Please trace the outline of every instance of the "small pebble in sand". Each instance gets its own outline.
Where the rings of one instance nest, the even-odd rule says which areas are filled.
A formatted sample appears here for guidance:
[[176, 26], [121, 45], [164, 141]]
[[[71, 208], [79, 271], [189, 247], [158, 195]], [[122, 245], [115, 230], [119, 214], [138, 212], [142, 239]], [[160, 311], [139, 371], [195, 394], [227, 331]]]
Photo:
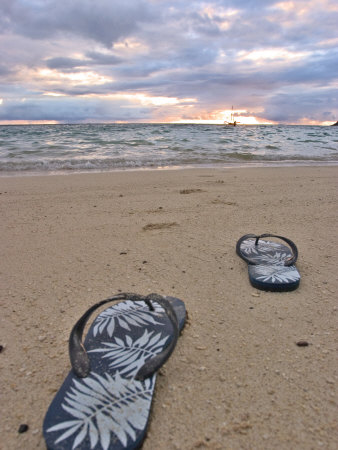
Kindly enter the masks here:
[[26, 432], [29, 428], [30, 427], [26, 424], [22, 424], [19, 426], [18, 433], [22, 434], [20, 433], [22, 433]]
[[304, 340], [301, 340], [297, 342], [296, 345], [300, 347], [305, 347], [309, 346], [309, 343], [308, 342]]

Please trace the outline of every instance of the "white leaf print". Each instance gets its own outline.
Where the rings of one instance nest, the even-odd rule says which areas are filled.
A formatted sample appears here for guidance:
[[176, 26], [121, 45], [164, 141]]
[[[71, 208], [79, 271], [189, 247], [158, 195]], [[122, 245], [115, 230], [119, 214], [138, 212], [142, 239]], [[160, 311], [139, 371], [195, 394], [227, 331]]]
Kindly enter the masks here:
[[126, 301], [113, 306], [112, 306], [101, 313], [96, 319], [94, 323], [93, 332], [94, 338], [97, 334], [101, 334], [106, 330], [109, 336], [112, 337], [117, 323], [118, 325], [130, 332], [130, 325], [140, 327], [149, 324], [161, 324], [158, 320], [163, 312], [163, 308], [157, 303], [153, 302], [154, 311], [151, 311], [148, 306], [143, 302], [138, 302]]
[[298, 281], [300, 277], [298, 272], [295, 266], [288, 266], [290, 267], [277, 265], [274, 266], [260, 265], [255, 267], [255, 274], [258, 280], [265, 281], [263, 282], [283, 283]]
[[75, 448], [79, 445], [80, 445], [83, 440], [85, 439], [87, 432], [88, 428], [88, 424], [85, 426], [84, 426], [74, 441], [73, 446], [73, 448]]
[[259, 261], [265, 261], [271, 263], [273, 263], [274, 258], [276, 258], [276, 253], [285, 254], [283, 261], [287, 258], [291, 256], [291, 253], [287, 247], [279, 243], [271, 241], [260, 240], [258, 244], [259, 245], [255, 245], [255, 239], [245, 239], [241, 244], [240, 248], [242, 253], [249, 257], [253, 261], [259, 263]]
[[[143, 382], [132, 379], [122, 378], [118, 372], [112, 377], [107, 373], [103, 376], [93, 373], [88, 377], [80, 381], [76, 381], [66, 395], [62, 407], [73, 417], [79, 419], [65, 421], [55, 425], [47, 430], [47, 432], [57, 432], [61, 430], [67, 430], [62, 434], [56, 437], [55, 443], [61, 442], [73, 435], [72, 448], [78, 447], [88, 435], [90, 440], [90, 446], [92, 450], [100, 443], [102, 448], [106, 450], [110, 444], [112, 434], [126, 446], [129, 440], [136, 441], [136, 430], [143, 430], [146, 424], [151, 402], [151, 398], [155, 377], [149, 378]], [[88, 409], [83, 414], [83, 399], [85, 395]], [[87, 404], [91, 398], [92, 404]]]
[[146, 361], [162, 351], [162, 350], [170, 335], [162, 336], [162, 333], [158, 333], [153, 336], [154, 332], [149, 333], [146, 329], [139, 339], [133, 341], [129, 335], [126, 335], [125, 342], [119, 338], [115, 338], [113, 342], [103, 342], [104, 347], [99, 348], [89, 351], [89, 353], [104, 353], [103, 358], [107, 358], [111, 361], [109, 367], [114, 369], [118, 369], [120, 374], [131, 376], [135, 376], [139, 369], [144, 365]]

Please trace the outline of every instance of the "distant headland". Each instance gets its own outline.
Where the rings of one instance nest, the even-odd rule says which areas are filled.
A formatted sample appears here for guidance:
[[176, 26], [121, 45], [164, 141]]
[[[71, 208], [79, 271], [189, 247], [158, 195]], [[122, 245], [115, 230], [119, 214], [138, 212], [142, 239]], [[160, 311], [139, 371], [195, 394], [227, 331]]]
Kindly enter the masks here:
[[338, 120], [337, 122], [331, 125], [332, 126], [338, 126]]

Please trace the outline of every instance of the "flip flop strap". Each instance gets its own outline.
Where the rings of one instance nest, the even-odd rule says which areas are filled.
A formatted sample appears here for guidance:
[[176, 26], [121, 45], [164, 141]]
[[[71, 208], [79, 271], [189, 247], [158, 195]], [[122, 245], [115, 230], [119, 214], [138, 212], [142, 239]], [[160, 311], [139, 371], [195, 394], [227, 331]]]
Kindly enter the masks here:
[[154, 373], [167, 361], [174, 349], [178, 340], [179, 332], [178, 322], [176, 314], [170, 302], [164, 297], [157, 294], [150, 294], [147, 296], [142, 296], [137, 294], [127, 293], [122, 293], [101, 301], [89, 308], [77, 322], [72, 329], [69, 340], [69, 354], [72, 367], [76, 375], [81, 378], [85, 378], [90, 373], [90, 361], [86, 350], [82, 342], [82, 337], [84, 328], [91, 314], [97, 309], [107, 303], [119, 300], [144, 301], [148, 306], [150, 310], [154, 310], [152, 303], [153, 301], [160, 304], [164, 309], [173, 327], [173, 337], [169, 345], [161, 352], [149, 360], [140, 368], [135, 377], [135, 379], [142, 381], [150, 376]]
[[272, 237], [280, 239], [286, 242], [290, 246], [292, 255], [284, 261], [284, 266], [290, 266], [294, 264], [297, 260], [298, 256], [298, 250], [294, 242], [289, 239], [282, 236], [267, 233], [260, 235], [248, 234], [239, 239], [236, 246], [236, 251], [238, 255], [248, 263], [252, 265], [257, 265], [257, 262], [243, 254], [240, 247], [243, 241], [247, 239], [251, 238], [255, 239], [255, 246], [257, 246], [260, 239], [267, 237]]

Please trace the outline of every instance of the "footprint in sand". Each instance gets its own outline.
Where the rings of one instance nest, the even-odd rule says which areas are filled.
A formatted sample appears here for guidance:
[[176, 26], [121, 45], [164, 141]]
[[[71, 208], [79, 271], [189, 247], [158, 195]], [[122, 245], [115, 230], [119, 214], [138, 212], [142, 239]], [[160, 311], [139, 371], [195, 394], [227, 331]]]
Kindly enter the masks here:
[[220, 199], [216, 199], [211, 201], [212, 204], [220, 204], [232, 206], [237, 206], [237, 203], [236, 202], [226, 201]]
[[201, 189], [182, 189], [184, 190], [180, 190], [180, 194], [188, 194], [200, 192], [205, 192]]
[[144, 226], [143, 225], [143, 230], [146, 231], [170, 228], [179, 225], [175, 222], [170, 222], [172, 223], [151, 223]]

